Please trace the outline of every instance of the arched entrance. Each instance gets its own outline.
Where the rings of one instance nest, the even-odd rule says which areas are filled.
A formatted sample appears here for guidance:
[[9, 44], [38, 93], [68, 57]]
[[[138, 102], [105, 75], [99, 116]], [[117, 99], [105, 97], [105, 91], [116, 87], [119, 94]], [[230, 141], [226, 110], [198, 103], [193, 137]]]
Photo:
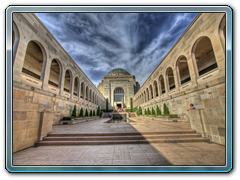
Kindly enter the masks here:
[[121, 88], [116, 88], [114, 91], [114, 104], [116, 104], [116, 107], [121, 108], [125, 107], [124, 106], [124, 90]]

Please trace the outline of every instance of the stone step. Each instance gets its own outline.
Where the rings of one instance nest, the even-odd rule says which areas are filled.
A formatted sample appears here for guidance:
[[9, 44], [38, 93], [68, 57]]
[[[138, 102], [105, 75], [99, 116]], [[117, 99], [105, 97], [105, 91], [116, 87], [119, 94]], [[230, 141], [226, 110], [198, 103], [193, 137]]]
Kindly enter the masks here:
[[159, 143], [178, 143], [197, 142], [208, 142], [209, 140], [209, 138], [186, 138], [182, 139], [170, 139], [144, 140], [118, 140], [100, 141], [46, 141], [36, 142], [35, 145], [38, 146], [48, 146], [65, 145], [104, 145], [123, 144], [140, 144]]
[[168, 134], [189, 134], [196, 133], [196, 131], [192, 130], [187, 130], [183, 131], [169, 131], [153, 132], [118, 132], [102, 133], [76, 133], [62, 134], [50, 133], [49, 132], [48, 137], [56, 137], [73, 136], [126, 136], [143, 135], [151, 135]]
[[114, 140], [136, 140], [153, 139], [166, 139], [173, 138], [171, 139], [186, 138], [198, 138], [202, 136], [199, 134], [173, 134], [171, 135], [154, 135], [132, 136], [93, 136], [89, 137], [85, 136], [79, 137], [74, 136], [72, 137], [45, 137], [44, 136], [43, 141], [93, 141]]

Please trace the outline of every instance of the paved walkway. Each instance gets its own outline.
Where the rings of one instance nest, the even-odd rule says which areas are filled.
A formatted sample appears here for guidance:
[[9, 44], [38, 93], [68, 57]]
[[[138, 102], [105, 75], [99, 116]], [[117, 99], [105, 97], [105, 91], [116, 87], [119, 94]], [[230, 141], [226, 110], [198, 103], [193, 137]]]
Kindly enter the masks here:
[[[105, 145], [71, 146], [47, 146], [31, 147], [13, 154], [13, 165], [225, 165], [225, 147], [214, 143], [162, 143], [163, 144], [117, 145]], [[162, 131], [185, 130], [190, 130], [190, 126], [188, 123], [180, 122], [164, 122], [151, 120], [147, 120], [139, 118], [133, 118], [134, 122], [129, 124], [119, 123], [102, 123], [109, 119], [105, 118], [103, 119], [95, 120], [72, 125], [59, 125], [53, 126], [53, 133], [71, 133], [94, 132], [125, 132]]]

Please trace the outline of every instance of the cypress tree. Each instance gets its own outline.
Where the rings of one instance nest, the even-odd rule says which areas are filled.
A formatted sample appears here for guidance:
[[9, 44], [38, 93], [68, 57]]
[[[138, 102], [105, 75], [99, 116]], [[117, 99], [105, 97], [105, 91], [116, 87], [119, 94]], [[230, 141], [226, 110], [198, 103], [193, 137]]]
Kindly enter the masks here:
[[139, 108], [138, 112], [141, 116], [142, 112], [142, 109], [140, 105]]
[[108, 97], [106, 100], [106, 112], [108, 112]]
[[92, 110], [90, 110], [90, 116], [92, 116]]
[[155, 113], [153, 106], [152, 108], [152, 113], [150, 114], [154, 115]]
[[147, 115], [150, 115], [151, 113], [149, 107], [147, 110]]
[[88, 110], [86, 108], [85, 112], [85, 116], [88, 116]]
[[93, 116], [95, 116], [95, 110], [93, 110]]
[[79, 116], [81, 116], [82, 118], [83, 114], [83, 107], [82, 109], [81, 107]]
[[163, 113], [164, 115], [168, 115], [169, 113], [169, 111], [167, 106], [164, 102]]
[[145, 108], [145, 115], [147, 115], [147, 112]]
[[97, 115], [100, 116], [100, 113], [101, 109], [100, 111], [100, 106], [98, 106]]
[[130, 99], [130, 104], [131, 112], [133, 112], [133, 102], [131, 97]]
[[77, 117], [76, 106], [75, 104], [74, 107], [74, 108], [72, 112], [72, 116]]
[[161, 112], [158, 105], [157, 106], [157, 115], [160, 115], [161, 113]]

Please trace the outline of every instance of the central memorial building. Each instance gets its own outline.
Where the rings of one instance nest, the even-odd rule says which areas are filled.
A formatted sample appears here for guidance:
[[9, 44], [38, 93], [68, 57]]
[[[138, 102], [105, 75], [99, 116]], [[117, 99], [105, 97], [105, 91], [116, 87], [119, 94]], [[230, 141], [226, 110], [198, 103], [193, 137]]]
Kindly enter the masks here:
[[128, 108], [130, 108], [130, 98], [134, 98], [133, 97], [140, 88], [140, 84], [136, 81], [135, 76], [130, 74], [130, 73], [125, 70], [120, 68], [116, 68], [116, 69], [111, 70], [107, 75], [102, 77], [102, 82], [100, 82], [98, 86], [98, 90], [102, 93], [105, 98], [108, 98], [109, 102], [112, 106], [119, 107], [124, 107], [124, 105]]

